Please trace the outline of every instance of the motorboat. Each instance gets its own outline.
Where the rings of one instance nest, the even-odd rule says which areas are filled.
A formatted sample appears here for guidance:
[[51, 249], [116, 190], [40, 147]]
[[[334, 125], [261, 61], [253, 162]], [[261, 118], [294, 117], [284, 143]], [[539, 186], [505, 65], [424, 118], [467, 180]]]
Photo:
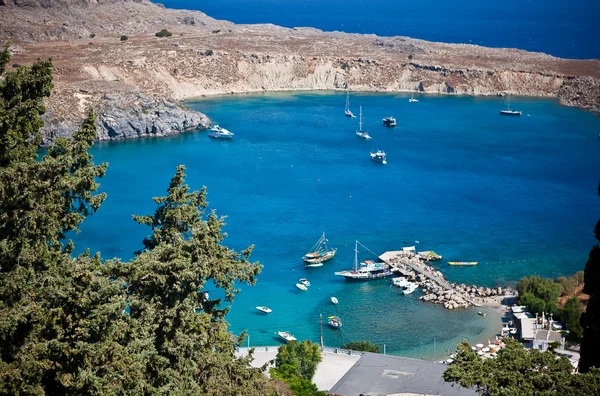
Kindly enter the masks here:
[[342, 327], [342, 323], [340, 318], [336, 316], [329, 316], [328, 319], [328, 325], [333, 328], [336, 329], [338, 329]]
[[383, 164], [387, 164], [387, 160], [386, 153], [382, 150], [378, 150], [375, 152], [370, 152], [370, 156], [373, 161]]
[[311, 285], [309, 281], [305, 278], [301, 278], [299, 281], [299, 283], [307, 287], [309, 287]]
[[295, 286], [299, 289], [303, 291], [307, 291], [308, 289], [305, 285], [301, 283], [297, 283]]
[[326, 245], [328, 241], [325, 236], [324, 232], [321, 237], [313, 247], [303, 257], [303, 261], [305, 262], [305, 266], [310, 267], [315, 267], [322, 266], [324, 262], [334, 257], [338, 248], [331, 248]]
[[221, 127], [218, 125], [214, 125], [209, 131], [209, 136], [216, 139], [232, 139], [234, 135], [234, 134], [226, 129]]
[[256, 309], [264, 313], [268, 313], [267, 314], [272, 312], [272, 309], [269, 308], [265, 306], [257, 306]]
[[391, 117], [387, 117], [383, 118], [383, 125], [387, 127], [393, 127], [397, 125], [396, 120], [395, 118], [390, 116]]
[[276, 334], [282, 339], [286, 341], [287, 342], [294, 341], [298, 340], [289, 332], [285, 331], [278, 331]]
[[337, 305], [339, 302], [337, 298], [333, 296], [331, 296], [330, 299], [333, 304]]
[[407, 287], [410, 283], [405, 277], [398, 277], [396, 278], [392, 278], [391, 283], [393, 285], [398, 287], [403, 288]]
[[418, 285], [414, 283], [410, 283], [403, 291], [403, 295], [404, 293], [405, 295], [413, 293], [414, 291], [418, 289]]
[[360, 130], [356, 131], [357, 138], [358, 137], [368, 140], [372, 138], [371, 137], [367, 132], [362, 130], [362, 106], [360, 106], [359, 121], [359, 129]]

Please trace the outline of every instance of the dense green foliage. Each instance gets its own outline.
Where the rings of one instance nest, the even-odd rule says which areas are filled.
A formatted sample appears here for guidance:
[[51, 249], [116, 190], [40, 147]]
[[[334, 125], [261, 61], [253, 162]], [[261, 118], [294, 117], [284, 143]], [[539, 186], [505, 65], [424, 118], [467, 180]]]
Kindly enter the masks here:
[[562, 295], [571, 295], [575, 293], [577, 288], [583, 285], [584, 281], [584, 271], [579, 271], [572, 276], [568, 278], [564, 276], [557, 278], [557, 282], [561, 285], [562, 289]]
[[563, 322], [570, 333], [569, 336], [570, 339], [576, 341], [582, 338], [583, 330], [581, 326], [579, 321], [583, 311], [582, 305], [576, 297], [572, 297], [567, 300], [564, 306], [560, 311], [559, 316], [561, 321]]
[[319, 391], [316, 385], [309, 380], [297, 375], [297, 367], [288, 364], [284, 364], [276, 368], [272, 368], [270, 371], [271, 378], [285, 382], [295, 396], [326, 396], [326, 391]]
[[589, 373], [583, 374], [573, 374], [573, 367], [566, 357], [559, 357], [551, 352], [541, 352], [537, 350], [526, 350], [516, 341], [507, 338], [505, 348], [499, 351], [497, 358], [482, 360], [471, 348], [468, 342], [464, 341], [458, 346], [455, 361], [444, 373], [444, 380], [448, 382], [455, 382], [465, 387], [474, 388], [482, 395], [574, 395], [595, 395], [600, 394], [600, 370], [595, 369]]
[[291, 341], [280, 347], [275, 362], [277, 368], [287, 365], [294, 370], [294, 374], [310, 381], [313, 377], [316, 371], [317, 365], [322, 361], [320, 350], [318, 345], [308, 341], [296, 342], [298, 341]]
[[517, 283], [517, 290], [519, 294], [519, 304], [526, 306], [529, 312], [542, 314], [542, 312], [554, 314], [558, 313], [558, 307], [557, 302], [562, 292], [562, 288], [560, 284], [549, 278], [542, 278], [535, 275], [524, 277]]
[[161, 38], [168, 37], [172, 36], [172, 33], [165, 29], [162, 29], [162, 30], [156, 33], [155, 32], [155, 36]]
[[[580, 322], [583, 329], [583, 338], [581, 346], [580, 372], [586, 372], [592, 367], [600, 368], [600, 247], [597, 243], [592, 249], [585, 267], [584, 276], [584, 287], [583, 292], [590, 296], [586, 310], [581, 316]], [[594, 234], [597, 240], [600, 241], [600, 220], [597, 221], [594, 231]], [[597, 189], [600, 196], [600, 182]]]
[[[38, 61], [34, 65], [3, 74], [0, 83], [0, 394], [152, 394], [261, 395], [270, 393], [261, 370], [249, 368], [250, 357], [236, 360], [234, 338], [225, 319], [228, 309], [220, 304], [233, 301], [238, 283], [254, 283], [261, 266], [248, 260], [252, 247], [238, 254], [221, 244], [226, 235], [222, 233], [223, 219], [207, 211], [206, 190], [191, 191], [185, 183], [183, 166], [178, 167], [165, 196], [154, 199], [158, 208], [153, 215], [135, 216], [135, 220], [151, 227], [152, 233], [144, 241], [144, 247], [131, 262], [103, 261], [99, 254], [72, 257], [73, 243], [65, 239], [67, 231], [75, 231], [87, 216], [97, 211], [106, 195], [95, 193], [99, 185], [96, 180], [104, 175], [107, 165], [95, 165], [88, 151], [96, 137], [95, 114], [91, 111], [71, 139], [57, 139], [44, 155], [38, 156], [43, 101], [52, 92], [52, 61]], [[211, 295], [224, 296], [209, 301], [202, 291], [208, 282], [218, 290]], [[4, 70], [10, 58], [7, 48], [0, 54], [0, 70]]]
[[294, 395], [299, 396], [324, 396], [326, 392], [320, 392], [316, 386], [311, 381], [316, 371], [317, 365], [322, 360], [320, 350], [318, 345], [308, 341], [296, 342], [298, 341], [291, 341], [280, 347], [275, 362], [276, 367], [271, 369], [270, 372], [272, 378], [281, 380], [288, 384]]
[[368, 341], [362, 340], [364, 341], [354, 342], [349, 342], [341, 346], [342, 349], [354, 350], [355, 351], [360, 351], [376, 353], [380, 353], [380, 348], [379, 346]]
[[124, 35], [123, 34], [120, 38], [120, 41], [126, 41], [128, 40], [128, 36]]

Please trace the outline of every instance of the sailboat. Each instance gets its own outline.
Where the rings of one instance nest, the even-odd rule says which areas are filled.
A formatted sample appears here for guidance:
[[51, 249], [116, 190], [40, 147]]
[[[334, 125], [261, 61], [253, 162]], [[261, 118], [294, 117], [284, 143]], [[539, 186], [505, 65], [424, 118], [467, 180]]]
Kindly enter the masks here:
[[521, 116], [522, 114], [522, 112], [521, 111], [513, 110], [510, 109], [510, 96], [509, 94], [506, 101], [507, 103], [507, 108], [503, 110], [500, 110], [500, 114], [502, 115], [517, 116]]
[[345, 115], [350, 117], [355, 118], [354, 114], [350, 111], [349, 104], [349, 91], [347, 91], [347, 95], [345, 109]]
[[[344, 276], [346, 280], [370, 280], [381, 279], [392, 275], [392, 272], [388, 264], [382, 263], [376, 263], [371, 260], [366, 260], [359, 264], [358, 259], [358, 241], [356, 241], [355, 251], [354, 266], [353, 270], [337, 272], [334, 274], [337, 275]], [[361, 246], [365, 246], [361, 244]]]
[[419, 100], [414, 98], [414, 94], [411, 94], [411, 98], [409, 98], [409, 102], [419, 102], [417, 101]]
[[363, 138], [369, 140], [367, 139], [371, 139], [370, 135], [365, 131], [362, 131], [362, 106], [360, 106], [360, 111], [359, 116], [360, 114], [359, 123], [359, 130], [357, 131], [356, 132], [357, 137]]
[[323, 265], [323, 262], [328, 260], [334, 257], [338, 248], [329, 248], [327, 245], [327, 240], [324, 232], [317, 242], [310, 250], [310, 251], [303, 256], [303, 261], [305, 262], [305, 266], [310, 267], [318, 267]]

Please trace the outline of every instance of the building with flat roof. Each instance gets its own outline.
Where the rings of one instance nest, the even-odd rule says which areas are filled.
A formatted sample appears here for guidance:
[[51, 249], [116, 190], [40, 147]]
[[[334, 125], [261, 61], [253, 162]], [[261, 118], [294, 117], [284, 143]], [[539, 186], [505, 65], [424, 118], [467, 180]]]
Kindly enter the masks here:
[[329, 390], [328, 395], [360, 396], [359, 395], [372, 396], [413, 395], [475, 396], [477, 394], [474, 390], [454, 384], [444, 382], [442, 375], [448, 366], [439, 363], [403, 357], [368, 353], [364, 353], [361, 357], [339, 381]]

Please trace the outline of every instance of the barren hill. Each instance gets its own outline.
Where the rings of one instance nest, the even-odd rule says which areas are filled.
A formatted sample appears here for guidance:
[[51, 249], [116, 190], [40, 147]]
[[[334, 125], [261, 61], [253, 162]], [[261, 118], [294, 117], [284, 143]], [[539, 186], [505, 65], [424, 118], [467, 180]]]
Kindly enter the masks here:
[[[513, 49], [497, 49], [468, 45], [433, 43], [406, 37], [384, 37], [323, 31], [307, 28], [288, 29], [271, 25], [239, 25], [211, 18], [200, 12], [168, 9], [144, 0], [69, 1], [37, 0], [0, 0], [0, 40], [12, 40], [15, 64], [29, 64], [37, 58], [52, 57], [56, 66], [55, 91], [49, 105], [46, 132], [49, 137], [68, 133], [73, 122], [80, 119], [88, 106], [97, 106], [101, 115], [99, 122], [102, 140], [151, 135], [166, 135], [209, 124], [205, 117], [178, 105], [181, 100], [213, 94], [287, 90], [342, 89], [362, 91], [415, 91], [451, 94], [490, 95], [505, 94], [556, 97], [564, 104], [600, 112], [600, 60], [569, 60]], [[166, 28], [173, 35], [159, 39], [154, 33]]]

